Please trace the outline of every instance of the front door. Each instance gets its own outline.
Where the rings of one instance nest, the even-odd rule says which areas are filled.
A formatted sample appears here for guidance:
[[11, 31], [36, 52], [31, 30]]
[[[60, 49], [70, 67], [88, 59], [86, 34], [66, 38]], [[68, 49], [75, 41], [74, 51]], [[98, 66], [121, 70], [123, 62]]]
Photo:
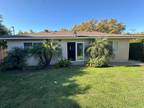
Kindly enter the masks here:
[[76, 46], [75, 42], [68, 42], [67, 45], [67, 49], [68, 53], [67, 51], [68, 56], [68, 60], [75, 61], [76, 59], [76, 54], [75, 50], [76, 52], [75, 48]]

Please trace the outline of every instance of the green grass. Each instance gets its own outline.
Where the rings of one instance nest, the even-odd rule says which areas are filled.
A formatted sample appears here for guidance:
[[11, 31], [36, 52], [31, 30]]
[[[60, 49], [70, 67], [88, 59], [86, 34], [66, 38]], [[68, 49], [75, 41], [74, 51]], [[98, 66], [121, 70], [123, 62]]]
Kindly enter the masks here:
[[19, 73], [16, 72], [0, 73], [0, 108], [143, 108], [144, 106], [144, 67], [120, 67], [98, 68], [70, 67], [72, 68], [68, 68], [54, 69], [36, 71]]

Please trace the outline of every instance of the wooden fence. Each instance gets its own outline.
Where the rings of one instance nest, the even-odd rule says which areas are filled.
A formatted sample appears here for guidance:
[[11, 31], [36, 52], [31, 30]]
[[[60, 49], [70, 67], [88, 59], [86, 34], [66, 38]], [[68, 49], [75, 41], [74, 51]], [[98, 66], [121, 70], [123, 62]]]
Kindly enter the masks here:
[[7, 54], [7, 50], [2, 48], [0, 48], [0, 64], [1, 64], [4, 58], [4, 56], [5, 58]]

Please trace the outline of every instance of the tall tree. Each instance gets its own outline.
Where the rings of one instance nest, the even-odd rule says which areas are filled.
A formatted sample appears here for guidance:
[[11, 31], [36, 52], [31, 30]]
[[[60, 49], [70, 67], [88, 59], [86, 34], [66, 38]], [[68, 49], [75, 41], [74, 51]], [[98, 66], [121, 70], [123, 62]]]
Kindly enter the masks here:
[[113, 19], [107, 20], [107, 19], [99, 21], [99, 22], [95, 19], [91, 19], [91, 20], [84, 22], [82, 22], [82, 23], [78, 25], [74, 25], [74, 28], [73, 26], [72, 31], [79, 32], [84, 31], [88, 32], [89, 31], [94, 31], [106, 33], [120, 34], [124, 29], [125, 31], [125, 26], [124, 24], [119, 22], [115, 19]]
[[74, 25], [74, 28], [73, 26], [72, 31], [79, 32], [84, 31], [88, 32], [91, 31], [95, 31], [95, 27], [97, 23], [97, 20], [93, 19], [90, 20], [85, 22], [82, 22], [82, 23], [78, 25]]
[[115, 19], [109, 19], [111, 20], [104, 19], [106, 20], [100, 20], [102, 21], [98, 22], [95, 30], [99, 32], [108, 33], [116, 34], [120, 34], [124, 29], [125, 31], [125, 25], [124, 24], [119, 22]]
[[6, 35], [10, 33], [10, 32], [7, 28], [7, 27], [2, 24], [3, 20], [1, 14], [0, 16], [0, 35]]

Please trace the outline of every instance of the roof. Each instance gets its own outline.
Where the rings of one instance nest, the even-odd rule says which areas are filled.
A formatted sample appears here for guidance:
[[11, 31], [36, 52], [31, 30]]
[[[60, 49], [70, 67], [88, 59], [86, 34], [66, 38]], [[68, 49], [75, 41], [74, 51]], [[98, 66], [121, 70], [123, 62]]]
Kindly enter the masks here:
[[101, 38], [109, 38], [116, 39], [114, 38], [125, 39], [144, 39], [144, 36], [129, 35], [125, 34], [112, 34], [97, 32], [76, 32], [78, 33], [71, 32], [67, 32], [63, 31], [65, 32], [43, 32], [31, 33], [23, 35], [16, 35], [4, 36], [0, 36], [0, 40], [21, 40], [26, 39], [24, 40], [33, 39], [86, 39]]

